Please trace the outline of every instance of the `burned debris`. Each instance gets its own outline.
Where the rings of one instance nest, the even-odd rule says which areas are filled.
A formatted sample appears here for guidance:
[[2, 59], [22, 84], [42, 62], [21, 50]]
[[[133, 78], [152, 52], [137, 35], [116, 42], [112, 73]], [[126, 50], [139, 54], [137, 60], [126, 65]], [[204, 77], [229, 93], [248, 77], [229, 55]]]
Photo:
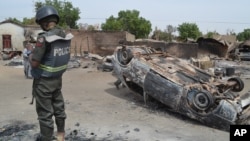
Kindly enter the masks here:
[[102, 58], [100, 63], [97, 67], [97, 69], [100, 70], [110, 72], [113, 70], [113, 66], [112, 59], [113, 56], [107, 56], [103, 58], [103, 60]]
[[1, 52], [1, 56], [3, 60], [10, 60], [15, 57], [17, 56], [21, 56], [22, 55], [22, 51], [8, 50], [3, 51]]
[[98, 70], [106, 72], [111, 72], [113, 69], [113, 65], [111, 61], [112, 61], [112, 56], [107, 56], [103, 57], [97, 54], [87, 53], [86, 53], [82, 56], [72, 56], [68, 64], [68, 65], [67, 69], [69, 70], [75, 68], [80, 68], [80, 67], [84, 69], [89, 68], [96, 68]]
[[28, 124], [21, 121], [16, 121], [11, 124], [5, 125], [2, 127], [0, 127], [0, 140], [5, 140], [3, 141], [12, 140], [25, 140], [29, 141], [30, 140], [34, 140], [34, 136], [31, 134], [33, 134], [37, 131], [35, 131], [36, 125], [32, 124]]
[[208, 72], [193, 65], [187, 60], [177, 58], [165, 52], [157, 51], [152, 48], [143, 46], [125, 46], [117, 48], [114, 53], [113, 63], [115, 72], [117, 77], [126, 87], [142, 96], [146, 102], [150, 99], [156, 100], [167, 106], [169, 110], [173, 111], [199, 121], [207, 125], [225, 130], [229, 130], [230, 124], [250, 124], [250, 93], [240, 94], [238, 93], [244, 89], [244, 83], [240, 78], [235, 76], [229, 77], [218, 77]]
[[250, 59], [250, 40], [246, 40], [245, 42], [239, 44], [238, 47], [237, 47], [233, 49], [229, 52], [230, 57], [234, 60], [236, 60], [249, 61]]
[[[250, 92], [240, 94], [244, 87], [244, 83], [239, 76], [243, 69], [249, 69], [240, 65], [238, 61], [244, 60], [248, 60], [249, 46], [248, 42], [238, 45], [212, 39], [201, 38], [191, 44], [179, 43], [163, 43], [169, 47], [150, 47], [143, 45], [123, 45], [116, 48], [113, 55], [101, 56], [80, 50], [80, 56], [72, 56], [68, 66], [68, 70], [75, 68], [91, 68], [95, 67], [99, 70], [107, 72], [113, 71], [117, 79], [117, 87], [119, 90], [119, 85], [125, 86], [134, 92], [139, 93], [144, 99], [146, 103], [151, 99], [157, 100], [165, 105], [170, 110], [179, 113], [188, 117], [199, 121], [210, 126], [221, 128], [227, 130], [231, 124], [249, 124], [250, 106]], [[234, 62], [227, 63], [231, 58]]]

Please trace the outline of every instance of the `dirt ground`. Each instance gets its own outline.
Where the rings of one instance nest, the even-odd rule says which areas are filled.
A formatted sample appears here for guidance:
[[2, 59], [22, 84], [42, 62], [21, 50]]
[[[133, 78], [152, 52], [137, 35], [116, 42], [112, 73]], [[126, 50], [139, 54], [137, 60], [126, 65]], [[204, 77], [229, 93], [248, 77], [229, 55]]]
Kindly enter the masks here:
[[[117, 90], [113, 83], [116, 79], [111, 74], [111, 72], [106, 72], [98, 71], [95, 67], [91, 68], [84, 68], [80, 67], [69, 70], [63, 75], [63, 92], [66, 104], [66, 111], [67, 115], [66, 126], [66, 141], [202, 141], [229, 141], [229, 133], [224, 131], [208, 127], [197, 122], [177, 114], [173, 113], [162, 107], [154, 105], [146, 106], [143, 101], [143, 98], [131, 92], [126, 88], [121, 88]], [[35, 108], [35, 104], [31, 105], [29, 104], [31, 100], [32, 80], [24, 78], [23, 67], [3, 66], [4, 62], [0, 60], [0, 96], [0, 141], [34, 141], [34, 137], [39, 131], [37, 118]]]

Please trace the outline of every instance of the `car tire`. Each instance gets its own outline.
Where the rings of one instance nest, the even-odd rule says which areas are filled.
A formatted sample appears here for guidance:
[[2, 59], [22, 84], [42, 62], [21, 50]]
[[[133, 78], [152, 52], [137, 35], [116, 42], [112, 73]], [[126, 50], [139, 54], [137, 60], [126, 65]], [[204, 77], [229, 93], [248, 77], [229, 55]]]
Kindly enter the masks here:
[[197, 111], [205, 111], [209, 109], [214, 103], [214, 100], [212, 94], [208, 93], [210, 92], [202, 91], [197, 91], [193, 96], [192, 101], [192, 105], [193, 109], [195, 109]]
[[242, 81], [243, 80], [238, 77], [234, 77], [227, 80], [230, 81], [235, 81], [237, 83], [232, 89], [233, 92], [239, 92], [243, 90], [244, 88], [244, 82]]

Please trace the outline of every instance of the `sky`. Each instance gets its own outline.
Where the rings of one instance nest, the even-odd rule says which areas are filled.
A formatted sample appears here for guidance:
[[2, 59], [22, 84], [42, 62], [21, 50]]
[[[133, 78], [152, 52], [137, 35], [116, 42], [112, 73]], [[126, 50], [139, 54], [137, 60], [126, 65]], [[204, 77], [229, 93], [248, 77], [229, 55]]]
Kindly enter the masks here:
[[[140, 12], [139, 16], [144, 18], [150, 21], [152, 25], [152, 31], [157, 27], [158, 29], [165, 30], [168, 24], [177, 27], [183, 23], [195, 23], [198, 27], [200, 31], [204, 34], [211, 31], [215, 31], [221, 34], [225, 34], [231, 31], [236, 33], [243, 32], [245, 29], [250, 28], [250, 0], [181, 0], [65, 0], [72, 3], [74, 7], [78, 7], [80, 10], [80, 15], [81, 19], [76, 22], [91, 25], [100, 25], [106, 21], [106, 19], [113, 15], [114, 17], [118, 17], [119, 11], [136, 10]], [[35, 16], [34, 5], [37, 0], [0, 0], [0, 22], [8, 18], [18, 18], [21, 22], [24, 17], [30, 18]]]

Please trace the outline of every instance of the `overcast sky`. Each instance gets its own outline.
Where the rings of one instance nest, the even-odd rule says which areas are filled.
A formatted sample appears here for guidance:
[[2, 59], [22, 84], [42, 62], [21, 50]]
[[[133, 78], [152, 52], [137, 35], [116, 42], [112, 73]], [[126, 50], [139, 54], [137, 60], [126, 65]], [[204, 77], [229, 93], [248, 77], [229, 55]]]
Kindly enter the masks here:
[[[176, 27], [181, 24], [185, 22], [192, 23], [196, 23], [200, 30], [204, 34], [210, 31], [215, 31], [221, 34], [225, 34], [229, 31], [233, 31], [237, 33], [241, 32], [245, 29], [250, 27], [250, 0], [66, 0], [72, 2], [73, 6], [79, 8], [81, 12], [80, 16], [81, 18], [77, 23], [85, 23], [93, 25], [99, 24], [100, 25], [105, 22], [105, 20], [111, 16], [117, 17], [119, 11], [124, 10], [137, 10], [140, 12], [140, 16], [151, 22], [153, 31], [157, 27], [162, 30], [166, 29], [166, 25], [171, 25]], [[22, 21], [24, 17], [30, 18], [35, 16], [34, 7], [34, 2], [39, 0], [0, 0], [0, 22], [10, 17], [12, 18], [16, 18]]]

